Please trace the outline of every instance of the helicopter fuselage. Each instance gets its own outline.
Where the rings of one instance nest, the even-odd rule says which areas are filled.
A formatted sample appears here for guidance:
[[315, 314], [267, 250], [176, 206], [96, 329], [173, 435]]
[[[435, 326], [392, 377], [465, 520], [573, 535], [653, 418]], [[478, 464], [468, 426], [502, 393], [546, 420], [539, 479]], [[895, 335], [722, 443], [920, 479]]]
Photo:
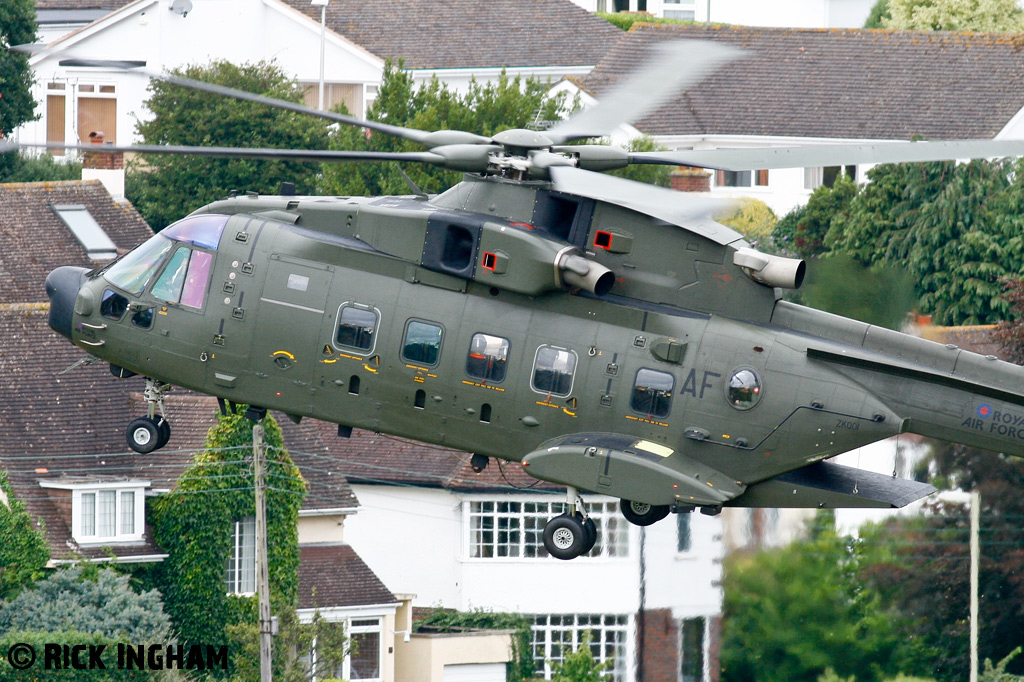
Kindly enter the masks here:
[[[1024, 368], [781, 301], [780, 290], [753, 280], [732, 259], [746, 242], [712, 220], [684, 228], [622, 206], [545, 191], [544, 184], [468, 180], [439, 198], [238, 197], [207, 206], [161, 235], [114, 265], [82, 277], [72, 315], [52, 325], [90, 353], [130, 372], [238, 402], [521, 462], [537, 477], [648, 504], [716, 509], [722, 506], [891, 506], [909, 501], [903, 488], [872, 500], [844, 489], [841, 472], [821, 470], [813, 482], [784, 476], [860, 446], [907, 431], [1019, 454], [1024, 451]], [[575, 286], [558, 272], [567, 250], [615, 277], [612, 293], [593, 281]], [[218, 226], [216, 236], [194, 238], [202, 224]]]

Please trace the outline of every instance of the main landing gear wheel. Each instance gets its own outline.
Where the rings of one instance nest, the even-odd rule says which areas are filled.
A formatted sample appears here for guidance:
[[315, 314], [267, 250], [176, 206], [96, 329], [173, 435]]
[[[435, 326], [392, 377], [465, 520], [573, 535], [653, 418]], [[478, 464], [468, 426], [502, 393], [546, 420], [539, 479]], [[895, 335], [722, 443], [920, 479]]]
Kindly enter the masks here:
[[648, 526], [663, 519], [669, 514], [670, 510], [669, 505], [654, 505], [622, 499], [620, 502], [620, 509], [624, 517], [631, 523], [638, 526]]
[[582, 521], [584, 529], [586, 533], [586, 539], [581, 550], [580, 555], [587, 554], [595, 547], [598, 535], [595, 522], [589, 516]]
[[566, 513], [550, 520], [545, 526], [543, 533], [543, 539], [545, 547], [550, 555], [561, 560], [571, 560], [584, 553], [584, 548], [588, 542], [596, 541], [596, 533], [588, 533], [584, 523], [579, 515]]
[[[141, 454], [147, 454], [166, 444], [166, 440], [161, 442], [163, 433], [155, 418], [144, 417], [133, 420], [126, 429], [126, 440], [131, 449]], [[169, 425], [166, 429], [167, 439], [169, 435]]]

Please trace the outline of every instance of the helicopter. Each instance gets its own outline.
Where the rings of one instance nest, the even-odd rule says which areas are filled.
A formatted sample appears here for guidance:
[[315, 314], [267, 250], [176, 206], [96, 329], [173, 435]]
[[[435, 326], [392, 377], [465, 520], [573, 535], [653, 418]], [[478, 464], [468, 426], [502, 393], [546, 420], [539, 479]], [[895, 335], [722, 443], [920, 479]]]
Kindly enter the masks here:
[[426, 163], [463, 172], [462, 182], [435, 196], [415, 188], [405, 196], [233, 196], [199, 208], [102, 269], [58, 268], [46, 277], [50, 327], [121, 376], [144, 375], [148, 413], [127, 425], [126, 442], [140, 454], [165, 446], [171, 435], [163, 397], [175, 385], [248, 406], [254, 420], [272, 408], [295, 420], [314, 418], [337, 423], [340, 437], [362, 428], [471, 452], [473, 469], [482, 470], [491, 457], [518, 462], [532, 477], [566, 486], [566, 512], [547, 521], [542, 536], [549, 555], [568, 561], [592, 549], [598, 536], [581, 491], [617, 497], [626, 520], [645, 527], [673, 513], [719, 513], [723, 507], [898, 508], [935, 491], [931, 486], [827, 462], [836, 455], [900, 433], [912, 433], [1024, 456], [1024, 367], [787, 302], [782, 294], [802, 285], [805, 262], [761, 252], [709, 216], [720, 203], [600, 173], [639, 162], [732, 170], [986, 157], [1024, 153], [1023, 142], [983, 140], [632, 153], [606, 144], [570, 144], [608, 135], [622, 123], [639, 120], [741, 52], [710, 42], [661, 44], [655, 57], [598, 102], [543, 131], [513, 129], [487, 137], [464, 131], [421, 131], [319, 110], [172, 75], [157, 74], [170, 82], [318, 116], [419, 142], [425, 151], [399, 153], [139, 146], [104, 150], [324, 160]]

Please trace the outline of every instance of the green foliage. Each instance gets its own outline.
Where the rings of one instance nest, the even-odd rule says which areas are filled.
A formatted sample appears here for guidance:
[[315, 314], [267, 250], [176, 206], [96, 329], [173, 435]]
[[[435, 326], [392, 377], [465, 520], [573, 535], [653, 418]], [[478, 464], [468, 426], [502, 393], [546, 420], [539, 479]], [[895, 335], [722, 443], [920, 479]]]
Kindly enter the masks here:
[[[685, 20], [664, 18], [659, 18], [643, 12], [596, 12], [597, 16], [603, 18], [622, 30], [627, 31], [636, 23], [647, 24], [698, 24], [698, 22]], [[699, 22], [701, 26], [704, 22]]]
[[[310, 679], [329, 680], [341, 666], [349, 651], [350, 641], [345, 635], [343, 622], [327, 622], [319, 612], [315, 613], [311, 623], [301, 624], [294, 609], [285, 609], [280, 613], [279, 630], [273, 641], [273, 679], [279, 682], [306, 682]], [[229, 650], [232, 656], [233, 682], [247, 682], [258, 679], [260, 674], [259, 633], [257, 623], [248, 622], [231, 625], [226, 629], [230, 639]], [[308, 661], [315, 661], [312, 670], [307, 667]]]
[[868, 173], [872, 181], [850, 202], [848, 209], [833, 220], [824, 246], [850, 255], [863, 264], [885, 262], [904, 269], [912, 276], [922, 312], [931, 314], [938, 324], [986, 324], [1007, 318], [1011, 304], [1002, 297], [1002, 279], [1024, 271], [1024, 218], [1021, 214], [1024, 207], [1024, 163], [1006, 160], [963, 163], [935, 163], [877, 166]]
[[8, 602], [0, 602], [0, 631], [19, 630], [55, 632], [71, 630], [134, 642], [166, 642], [170, 636], [170, 620], [164, 612], [159, 593], [152, 591], [139, 594], [130, 588], [129, 577], [107, 569], [99, 570], [95, 579], [83, 576], [84, 570], [79, 566], [59, 570]]
[[28, 54], [7, 50], [11, 46], [33, 43], [36, 38], [35, 2], [31, 0], [4, 0], [0, 5], [0, 90], [3, 95], [0, 99], [0, 136], [6, 136], [21, 124], [33, 119], [35, 104], [31, 91], [33, 80]]
[[1022, 647], [1018, 647], [994, 666], [989, 658], [985, 658], [983, 669], [978, 676], [979, 682], [1024, 682], [1024, 676], [1016, 675], [1006, 672], [1006, 668], [1010, 661], [1014, 658], [1021, 652]]
[[888, 0], [876, 0], [869, 14], [864, 26], [865, 29], [880, 29], [885, 28], [884, 21], [890, 17], [888, 6]]
[[[9, 682], [152, 682], [174, 679], [160, 672], [122, 669], [117, 669], [117, 643], [135, 644], [129, 640], [69, 629], [52, 631], [12, 630], [0, 635], [0, 649], [5, 655], [0, 658], [0, 681]], [[45, 645], [50, 643], [70, 646], [107, 646], [101, 656], [106, 669], [78, 670], [72, 668], [44, 669]], [[10, 666], [6, 654], [14, 644], [29, 644], [37, 653], [36, 663], [25, 670], [17, 670]], [[89, 662], [86, 656], [82, 661]]]
[[613, 661], [609, 659], [601, 663], [594, 655], [591, 631], [585, 631], [582, 636], [581, 641], [575, 650], [565, 656], [563, 660], [553, 668], [551, 682], [605, 682], [609, 679], [607, 672], [613, 667]]
[[[377, 98], [367, 113], [368, 119], [428, 131], [446, 129], [467, 131], [487, 136], [512, 128], [525, 128], [538, 110], [542, 120], [558, 120], [565, 97], [547, 98], [549, 83], [538, 79], [510, 78], [503, 73], [496, 82], [480, 83], [474, 80], [465, 95], [452, 92], [436, 78], [416, 89], [411, 75], [389, 61], [385, 67]], [[370, 195], [409, 194], [409, 189], [396, 163], [327, 163], [319, 189], [322, 193], [340, 195]], [[414, 142], [378, 133], [369, 134], [358, 128], [345, 125], [332, 134], [330, 149], [365, 151], [422, 151], [422, 147]], [[405, 169], [411, 179], [427, 192], [443, 191], [461, 180], [461, 174], [416, 163]]]
[[741, 233], [753, 245], [767, 244], [778, 223], [779, 219], [767, 204], [760, 200], [748, 197], [738, 199], [736, 207], [724, 214], [715, 216], [715, 220]]
[[915, 300], [913, 281], [906, 270], [881, 264], [864, 267], [847, 254], [839, 254], [808, 260], [808, 272], [805, 284], [801, 289], [803, 303], [811, 307], [890, 329], [899, 329], [914, 308]]
[[4, 538], [0, 545], [0, 600], [11, 599], [23, 588], [43, 576], [45, 567], [50, 557], [50, 551], [41, 526], [38, 527], [26, 510], [24, 503], [15, 498], [5, 471], [0, 470], [0, 488], [6, 496], [7, 504], [0, 503], [0, 538]]
[[[659, 164], [632, 164], [624, 168], [610, 171], [609, 174], [635, 181], [666, 187], [670, 185], [673, 167]], [[640, 152], [663, 151], [666, 149], [655, 143], [653, 139], [646, 135], [642, 135], [629, 141], [625, 147], [628, 152]]]
[[722, 659], [722, 682], [813, 682], [830, 667], [841, 677], [855, 676], [865, 682], [877, 681], [901, 671], [912, 656], [914, 643], [903, 638], [900, 631], [901, 617], [888, 611], [878, 593], [865, 587], [858, 574], [863, 561], [860, 547], [822, 526], [807, 540], [782, 548], [750, 554], [734, 554], [725, 561]]
[[78, 162], [66, 162], [49, 154], [35, 155], [12, 155], [8, 158], [9, 163], [6, 167], [0, 164], [0, 182], [8, 183], [41, 182], [80, 180], [82, 176], [82, 164]]
[[[244, 417], [245, 406], [239, 406], [230, 415], [221, 417], [208, 433], [205, 448], [182, 474], [174, 490], [153, 500], [151, 506], [155, 540], [170, 555], [160, 566], [159, 583], [165, 596], [166, 606], [180, 635], [185, 642], [215, 645], [228, 642], [227, 626], [256, 620], [255, 597], [226, 596], [225, 567], [232, 549], [232, 532], [235, 522], [255, 515], [252, 473], [252, 422]], [[277, 614], [294, 607], [297, 591], [298, 546], [297, 541], [298, 513], [305, 495], [305, 484], [284, 447], [280, 428], [269, 414], [263, 422], [265, 428], [269, 573], [271, 605]]]
[[843, 175], [830, 187], [823, 185], [814, 190], [805, 206], [792, 211], [777, 223], [772, 236], [773, 243], [783, 251], [804, 257], [818, 255], [826, 251], [826, 236], [835, 220], [842, 220], [850, 209], [850, 205], [858, 190], [855, 182]]
[[[258, 147], [306, 149], [325, 149], [328, 141], [328, 123], [324, 120], [153, 80], [149, 87], [151, 94], [146, 104], [153, 115], [149, 120], [138, 123], [136, 129], [145, 144]], [[278, 193], [281, 181], [294, 182], [300, 193], [313, 191], [320, 169], [319, 164], [271, 160], [227, 159], [194, 156], [150, 155], [142, 162], [130, 164], [125, 193], [156, 231], [207, 203], [224, 197], [232, 190]], [[301, 87], [274, 64], [265, 62], [240, 65], [218, 60], [208, 66], [192, 66], [173, 72], [190, 78], [210, 82], [293, 102], [303, 102]]]
[[888, 0], [889, 17], [883, 20], [884, 27], [892, 29], [990, 32], [1024, 32], [1024, 12], [1015, 0]]
[[1004, 290], [1003, 297], [1011, 305], [1009, 319], [1001, 320], [992, 334], [992, 338], [999, 343], [1008, 356], [1008, 360], [1017, 364], [1024, 364], [1024, 279], [1018, 278], [1002, 279]]
[[443, 609], [434, 609], [415, 622], [414, 631], [451, 632], [478, 629], [516, 630], [512, 641], [512, 659], [508, 665], [507, 678], [509, 682], [520, 682], [533, 679], [535, 675], [535, 663], [532, 655], [531, 642], [531, 622], [522, 614], [476, 610], [465, 612]]

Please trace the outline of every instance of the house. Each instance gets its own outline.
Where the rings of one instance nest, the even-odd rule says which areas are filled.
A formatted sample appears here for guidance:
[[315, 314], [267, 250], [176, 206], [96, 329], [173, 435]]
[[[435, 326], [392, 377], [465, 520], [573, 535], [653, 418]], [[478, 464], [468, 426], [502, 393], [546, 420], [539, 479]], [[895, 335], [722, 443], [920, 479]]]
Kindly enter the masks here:
[[477, 474], [468, 454], [404, 441], [366, 432], [357, 432], [334, 447], [360, 503], [360, 513], [348, 521], [345, 535], [390, 586], [416, 594], [413, 605], [517, 612], [527, 615], [533, 622], [533, 648], [538, 671], [550, 678], [552, 668], [588, 630], [602, 660], [613, 659], [613, 680], [717, 680], [717, 630], [721, 609], [722, 526], [719, 517], [680, 513], [644, 529], [630, 524], [620, 514], [617, 499], [586, 494], [587, 509], [599, 528], [599, 542], [590, 554], [565, 563], [547, 556], [542, 540], [543, 524], [564, 509], [565, 491], [527, 476], [519, 464], [494, 460]]
[[[216, 421], [217, 402], [214, 398], [183, 392], [168, 397], [168, 409], [175, 419], [170, 447], [144, 456], [127, 450], [123, 434], [129, 415], [145, 414], [141, 378], [114, 379], [105, 363], [81, 364], [87, 356], [50, 330], [43, 282], [48, 272], [61, 265], [100, 267], [153, 233], [130, 204], [115, 201], [99, 181], [0, 184], [0, 237], [6, 245], [0, 257], [0, 397], [0, 468], [7, 473], [12, 492], [43, 531], [51, 552], [51, 567], [87, 560], [100, 563], [153, 563], [168, 557], [154, 542], [146, 517], [146, 499], [170, 491]], [[344, 622], [348, 636], [358, 645], [337, 674], [345, 678], [391, 682], [396, 679], [396, 631], [410, 635], [412, 595], [394, 595], [343, 536], [346, 519], [358, 510], [358, 502], [320, 428], [310, 423], [300, 425], [284, 422], [285, 442], [305, 479], [307, 493], [297, 527], [300, 555], [298, 613], [301, 620], [311, 620], [316, 612], [329, 621]], [[251, 518], [237, 520], [224, 588], [230, 593], [249, 594], [255, 591], [255, 524]], [[503, 667], [509, 652], [508, 634], [491, 634], [488, 649], [470, 660], [461, 653], [442, 652], [431, 660], [444, 671], [460, 670], [462, 665]], [[419, 636], [413, 635], [402, 665], [413, 670], [426, 663], [418, 659]]]
[[[31, 63], [37, 81], [34, 90], [41, 118], [21, 126], [15, 134], [22, 143], [89, 142], [91, 133], [103, 133], [106, 143], [134, 143], [134, 122], [149, 115], [145, 108], [147, 77], [103, 64], [103, 60], [127, 61], [154, 72], [224, 60], [237, 63], [273, 60], [306, 87], [308, 105], [317, 106], [323, 56], [324, 103], [329, 108], [343, 102], [350, 112], [361, 118], [376, 95], [386, 60], [402, 61], [420, 83], [436, 76], [452, 88], [465, 89], [473, 78], [483, 81], [495, 78], [504, 70], [511, 76], [535, 76], [556, 81], [566, 75], [584, 76], [623, 32], [566, 0], [502, 0], [474, 5], [472, 12], [452, 3], [400, 1], [384, 3], [331, 0], [324, 14], [327, 29], [321, 34], [321, 11], [307, 0], [140, 0], [66, 0], [86, 16], [85, 5], [116, 6], [114, 10], [53, 42], [50, 51], [32, 56]], [[62, 0], [40, 0], [63, 5]]]
[[694, 21], [759, 26], [822, 28], [857, 28], [863, 26], [875, 0], [800, 0], [783, 3], [767, 3], [757, 0], [573, 0], [588, 11], [607, 12], [646, 12], [656, 17]]
[[[629, 31], [582, 82], [582, 88], [597, 99], [640, 62], [648, 46], [662, 41], [693, 40], [723, 42], [744, 50], [750, 57], [730, 63], [644, 120], [634, 126], [668, 149], [704, 149], [932, 139], [1019, 138], [1024, 134], [1024, 91], [1019, 76], [1024, 67], [1024, 55], [1017, 37], [997, 34], [863, 30], [822, 30], [734, 26], [644, 25]], [[815, 168], [714, 172], [710, 188], [713, 196], [750, 196], [766, 201], [780, 216], [804, 202], [815, 187], [831, 183], [842, 168]], [[861, 181], [868, 166], [845, 168]]]

